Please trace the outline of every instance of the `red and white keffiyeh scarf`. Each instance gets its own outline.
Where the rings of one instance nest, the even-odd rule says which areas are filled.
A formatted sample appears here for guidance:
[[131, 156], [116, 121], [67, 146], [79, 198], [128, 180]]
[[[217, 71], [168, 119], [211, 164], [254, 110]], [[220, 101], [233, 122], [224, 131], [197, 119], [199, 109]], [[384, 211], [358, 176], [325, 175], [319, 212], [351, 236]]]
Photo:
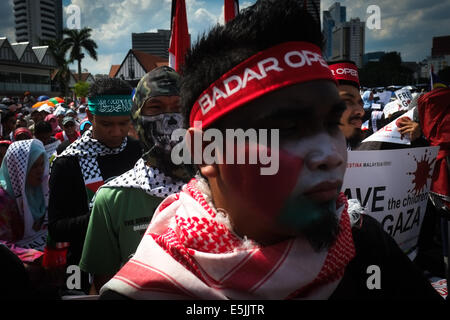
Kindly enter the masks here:
[[133, 258], [101, 289], [101, 293], [107, 290], [112, 290], [134, 299], [306, 299], [326, 299], [333, 293], [343, 276], [346, 266], [355, 255], [350, 219], [347, 210], [348, 206], [346, 197], [341, 193], [337, 202], [339, 221], [339, 233], [335, 242], [327, 251], [315, 252], [306, 239], [298, 238], [284, 241], [274, 245], [262, 247], [250, 240], [242, 239], [232, 232], [228, 222], [210, 206], [198, 186], [198, 181], [194, 179], [179, 193], [171, 195], [160, 204]]

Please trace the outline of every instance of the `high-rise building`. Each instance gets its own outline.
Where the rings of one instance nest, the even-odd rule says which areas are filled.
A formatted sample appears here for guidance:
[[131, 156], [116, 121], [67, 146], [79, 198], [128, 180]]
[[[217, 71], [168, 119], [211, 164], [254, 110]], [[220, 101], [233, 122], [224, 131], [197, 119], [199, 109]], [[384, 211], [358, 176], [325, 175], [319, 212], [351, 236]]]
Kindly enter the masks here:
[[361, 22], [359, 18], [352, 19], [333, 28], [333, 33], [332, 60], [353, 60], [359, 68], [363, 68], [363, 62], [365, 38], [365, 22]]
[[40, 45], [40, 40], [62, 39], [62, 26], [63, 22], [62, 11], [62, 0], [14, 0], [14, 11], [15, 18], [16, 40], [18, 42], [28, 42], [33, 46]]
[[426, 65], [423, 72], [424, 77], [429, 77], [430, 68], [433, 67], [433, 71], [436, 75], [443, 69], [450, 66], [450, 35], [446, 35], [448, 36], [433, 37], [432, 44], [431, 56], [427, 57]]
[[339, 2], [335, 2], [328, 10], [323, 10], [323, 18], [322, 23], [323, 31], [325, 39], [325, 45], [323, 54], [324, 54], [325, 59], [331, 59], [332, 55], [333, 39], [333, 27], [338, 26], [346, 21], [346, 6], [341, 6]]
[[329, 9], [329, 11], [332, 19], [335, 21], [336, 25], [338, 25], [345, 22], [346, 20], [346, 7], [341, 5], [339, 2], [335, 2]]
[[323, 32], [325, 43], [323, 53], [324, 57], [328, 60], [331, 57], [332, 53], [332, 39], [333, 29], [335, 25], [335, 23], [331, 16], [329, 11], [323, 11], [323, 15], [322, 24]]
[[169, 55], [168, 50], [170, 42], [171, 33], [170, 30], [164, 30], [158, 29], [157, 32], [137, 33], [132, 33], [132, 49], [141, 51], [149, 54], [156, 55], [168, 59]]
[[437, 56], [450, 55], [450, 34], [449, 36], [433, 37], [432, 54], [433, 57]]

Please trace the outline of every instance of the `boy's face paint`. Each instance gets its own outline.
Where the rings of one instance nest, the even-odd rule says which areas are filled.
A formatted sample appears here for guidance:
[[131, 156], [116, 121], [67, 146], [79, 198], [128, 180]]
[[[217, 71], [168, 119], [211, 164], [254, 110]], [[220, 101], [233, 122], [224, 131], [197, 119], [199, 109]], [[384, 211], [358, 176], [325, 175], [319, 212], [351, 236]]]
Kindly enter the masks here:
[[[273, 221], [275, 216], [278, 214], [297, 184], [297, 179], [302, 169], [303, 164], [303, 160], [280, 149], [279, 156], [279, 169], [276, 175], [261, 175], [261, 168], [265, 166], [258, 164], [248, 164], [248, 161], [244, 164], [226, 164], [222, 165], [222, 172], [224, 180], [229, 181], [235, 181], [235, 185], [230, 189], [234, 196], [241, 199], [249, 206], [249, 210], [268, 221]], [[250, 150], [262, 148], [266, 148], [265, 146], [257, 145], [250, 146], [246, 145], [244, 152], [248, 160]], [[266, 152], [270, 152], [269, 147]]]
[[282, 146], [288, 152], [295, 157], [299, 157], [304, 159], [304, 165], [298, 176], [297, 182], [289, 197], [285, 202], [277, 221], [281, 224], [295, 231], [301, 231], [308, 227], [321, 221], [324, 214], [334, 213], [336, 209], [335, 202], [342, 186], [342, 181], [345, 173], [347, 158], [347, 153], [344, 139], [339, 135], [336, 137], [325, 133], [321, 133], [295, 142], [290, 142]]
[[[335, 202], [341, 187], [346, 166], [347, 154], [345, 139], [339, 127], [340, 119], [346, 105], [340, 100], [336, 86], [330, 82], [318, 81], [284, 88], [250, 104], [230, 115], [219, 123], [219, 128], [266, 129], [278, 129], [280, 134], [279, 169], [275, 175], [260, 175], [262, 165], [225, 164], [219, 166], [221, 180], [215, 191], [222, 193], [225, 199], [222, 203], [229, 203], [229, 214], [235, 229], [241, 234], [255, 234], [263, 242], [299, 234], [313, 224], [320, 227], [325, 213], [335, 215]], [[267, 232], [272, 232], [272, 238], [263, 238]], [[265, 146], [257, 145], [251, 148], [261, 148]], [[252, 149], [247, 147], [245, 153]]]
[[260, 171], [263, 165], [259, 164], [247, 164], [252, 152], [258, 154], [262, 149], [270, 155], [270, 148], [256, 143], [248, 143], [242, 148], [235, 149], [235, 155], [240, 152], [246, 155], [246, 164], [224, 164], [221, 170], [224, 180], [237, 182], [231, 189], [235, 196], [246, 202], [250, 210], [268, 223], [273, 223], [283, 228], [288, 229], [293, 233], [297, 233], [314, 223], [321, 220], [324, 208], [330, 212], [335, 212], [335, 201], [341, 188], [346, 162], [346, 148], [344, 139], [335, 139], [326, 134], [319, 134], [302, 140], [283, 144], [279, 154], [279, 169], [276, 175], [261, 175]]

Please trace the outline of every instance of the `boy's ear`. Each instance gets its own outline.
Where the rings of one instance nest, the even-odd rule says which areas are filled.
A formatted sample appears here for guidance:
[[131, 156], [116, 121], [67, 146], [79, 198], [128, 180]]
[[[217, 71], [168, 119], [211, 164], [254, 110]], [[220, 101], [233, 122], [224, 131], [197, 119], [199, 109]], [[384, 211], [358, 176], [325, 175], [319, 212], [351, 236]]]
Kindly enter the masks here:
[[207, 142], [203, 141], [203, 131], [199, 128], [190, 127], [187, 131], [185, 138], [187, 149], [189, 150], [191, 157], [191, 163], [197, 164], [200, 170], [201, 174], [207, 178], [216, 178], [219, 174], [219, 168], [216, 163], [210, 164], [205, 164], [203, 156], [203, 152], [207, 145], [212, 142]]

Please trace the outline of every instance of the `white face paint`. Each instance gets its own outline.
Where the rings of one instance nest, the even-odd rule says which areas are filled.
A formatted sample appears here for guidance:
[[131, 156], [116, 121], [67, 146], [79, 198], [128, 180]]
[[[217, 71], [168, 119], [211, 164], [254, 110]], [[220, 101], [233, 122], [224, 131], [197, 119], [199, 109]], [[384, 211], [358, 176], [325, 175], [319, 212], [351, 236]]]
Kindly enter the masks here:
[[340, 133], [331, 135], [325, 131], [309, 137], [305, 137], [299, 140], [287, 142], [281, 145], [281, 148], [291, 154], [303, 159], [303, 166], [298, 176], [296, 185], [292, 194], [293, 196], [304, 195], [313, 200], [320, 202], [325, 202], [336, 198], [340, 190], [345, 172], [347, 160], [347, 150], [344, 136]]

